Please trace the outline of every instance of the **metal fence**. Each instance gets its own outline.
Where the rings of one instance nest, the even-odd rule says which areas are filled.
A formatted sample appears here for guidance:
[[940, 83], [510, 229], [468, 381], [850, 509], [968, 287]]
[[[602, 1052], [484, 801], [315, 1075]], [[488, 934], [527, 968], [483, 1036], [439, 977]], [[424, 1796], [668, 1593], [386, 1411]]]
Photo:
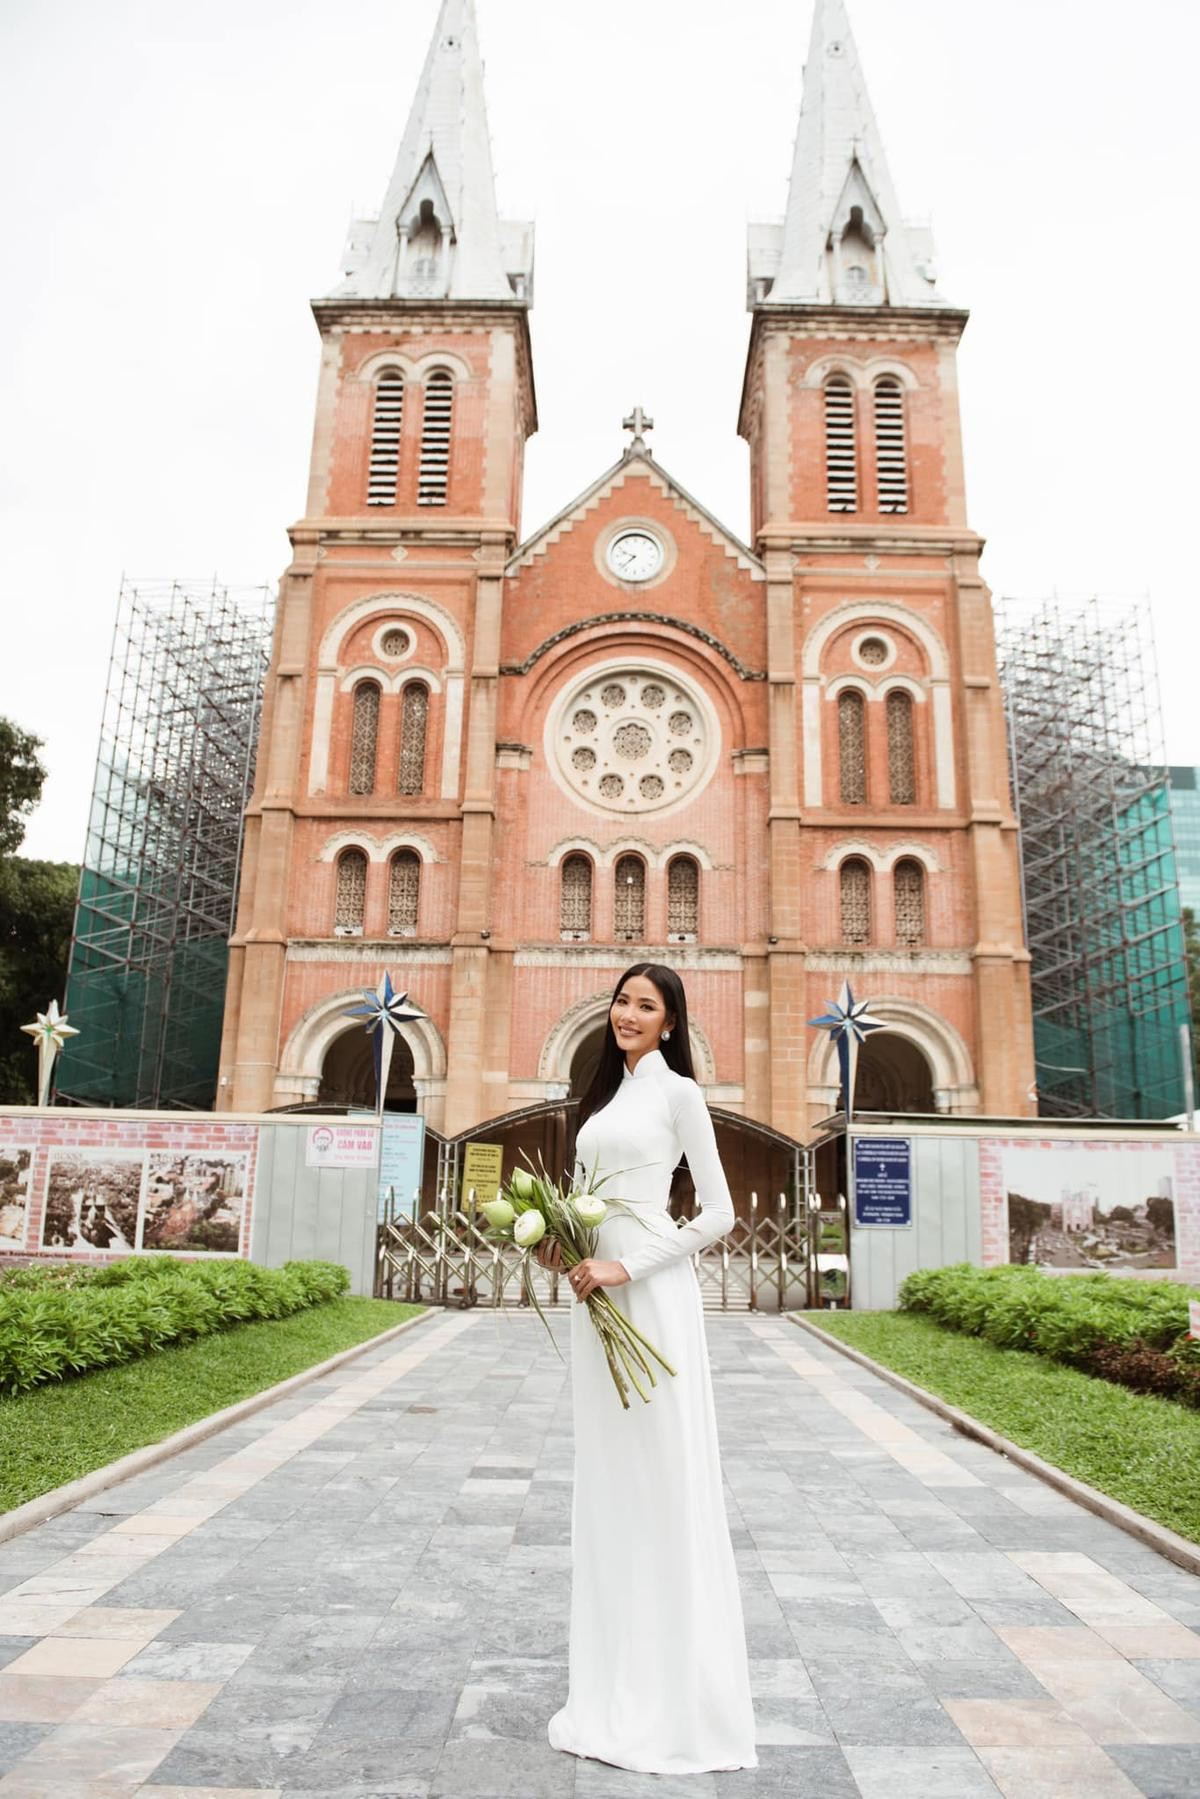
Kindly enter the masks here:
[[[523, 1287], [521, 1252], [511, 1245], [491, 1242], [473, 1207], [458, 1209], [447, 1193], [438, 1208], [414, 1215], [385, 1216], [379, 1227], [376, 1293], [382, 1298], [465, 1308], [478, 1305], [532, 1308]], [[820, 1214], [807, 1204], [782, 1193], [764, 1203], [751, 1192], [747, 1216], [738, 1218], [724, 1238], [700, 1251], [696, 1259], [703, 1304], [707, 1310], [776, 1312], [800, 1309], [821, 1303], [816, 1251]], [[568, 1307], [573, 1300], [563, 1278], [529, 1258], [529, 1274], [542, 1307]]]

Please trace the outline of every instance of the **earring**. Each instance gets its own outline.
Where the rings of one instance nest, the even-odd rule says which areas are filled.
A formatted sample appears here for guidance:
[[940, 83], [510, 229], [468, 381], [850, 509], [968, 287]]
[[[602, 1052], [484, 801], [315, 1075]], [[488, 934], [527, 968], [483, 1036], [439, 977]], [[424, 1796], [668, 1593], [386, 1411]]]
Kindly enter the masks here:
[[661, 1032], [661, 1041], [665, 1042], [669, 1040], [671, 1034], [669, 1030]]

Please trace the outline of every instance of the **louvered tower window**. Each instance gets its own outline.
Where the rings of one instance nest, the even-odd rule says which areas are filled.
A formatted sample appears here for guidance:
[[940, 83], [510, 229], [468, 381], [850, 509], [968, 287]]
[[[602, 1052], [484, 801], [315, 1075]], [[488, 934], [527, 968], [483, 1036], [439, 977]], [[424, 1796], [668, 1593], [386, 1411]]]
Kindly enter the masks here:
[[864, 804], [867, 797], [866, 780], [865, 704], [862, 694], [849, 688], [838, 696], [839, 797], [842, 804]]
[[856, 511], [858, 504], [854, 389], [846, 375], [833, 375], [825, 382], [824, 390], [827, 507], [830, 512], [846, 513]]
[[855, 857], [842, 863], [840, 871], [840, 898], [841, 932], [843, 942], [848, 945], [867, 944], [871, 939], [870, 871], [866, 862]]
[[880, 512], [891, 514], [907, 513], [909, 507], [908, 479], [903, 388], [895, 377], [882, 377], [874, 385], [874, 418], [878, 507]]
[[388, 909], [388, 935], [415, 936], [417, 931], [420, 889], [421, 859], [413, 849], [401, 849], [391, 860], [389, 874]]
[[914, 804], [916, 800], [913, 707], [912, 697], [902, 689], [893, 689], [886, 696], [886, 720], [890, 803], [895, 804]]
[[453, 401], [453, 379], [447, 370], [433, 370], [428, 377], [425, 386], [424, 412], [418, 487], [418, 504], [439, 506], [446, 504], [450, 461]]
[[380, 698], [380, 688], [374, 682], [361, 682], [354, 689], [349, 788], [351, 794], [368, 795], [374, 791]]
[[633, 855], [623, 855], [617, 861], [614, 873], [614, 936], [619, 939], [641, 941], [645, 934], [645, 867], [640, 857]]
[[363, 850], [352, 848], [343, 852], [337, 861], [335, 903], [334, 932], [338, 935], [361, 935], [363, 930], [366, 885], [367, 857]]
[[667, 916], [668, 937], [674, 940], [694, 939], [698, 931], [699, 869], [696, 859], [682, 855], [672, 858], [668, 866]]
[[429, 692], [425, 683], [411, 682], [403, 690], [397, 790], [402, 795], [419, 795], [424, 791]]
[[590, 937], [592, 922], [592, 863], [586, 855], [576, 853], [565, 857], [561, 867], [560, 906], [560, 933], [566, 939]]
[[404, 378], [396, 371], [385, 371], [375, 384], [371, 445], [368, 478], [368, 505], [395, 505], [399, 463], [403, 405]]
[[920, 863], [913, 859], [903, 859], [896, 864], [893, 877], [894, 891], [895, 933], [897, 944], [906, 947], [918, 947], [925, 943], [925, 902], [924, 871]]

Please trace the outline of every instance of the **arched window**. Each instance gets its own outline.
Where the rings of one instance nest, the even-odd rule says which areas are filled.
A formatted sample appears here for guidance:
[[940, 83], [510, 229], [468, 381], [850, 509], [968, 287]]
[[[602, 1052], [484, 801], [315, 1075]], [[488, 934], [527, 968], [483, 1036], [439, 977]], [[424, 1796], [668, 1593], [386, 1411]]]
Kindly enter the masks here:
[[853, 689], [847, 689], [838, 696], [839, 797], [842, 804], [865, 804], [867, 796], [866, 763], [865, 703], [862, 694]]
[[354, 688], [350, 764], [349, 788], [350, 794], [367, 795], [374, 791], [380, 698], [380, 687], [373, 682], [361, 682]]
[[405, 848], [399, 851], [391, 858], [389, 873], [388, 908], [388, 935], [415, 936], [417, 932], [421, 873], [421, 859], [414, 850]]
[[905, 435], [904, 397], [902, 385], [894, 376], [883, 376], [874, 385], [874, 422], [878, 508], [880, 512], [892, 514], [907, 513], [909, 506], [907, 458]]
[[367, 856], [361, 849], [351, 848], [344, 851], [338, 859], [336, 873], [334, 934], [339, 935], [361, 935], [363, 930], [366, 886]]
[[902, 689], [888, 691], [885, 701], [890, 803], [910, 805], [916, 803], [916, 787], [914, 745], [913, 704], [910, 694]]
[[397, 792], [406, 795], [420, 795], [424, 790], [429, 691], [423, 682], [409, 682], [403, 690]]
[[645, 934], [645, 865], [639, 856], [626, 854], [617, 859], [614, 874], [614, 936], [619, 939], [641, 941]]
[[440, 506], [446, 504], [450, 461], [453, 396], [453, 378], [447, 370], [435, 369], [428, 375], [425, 385], [424, 411], [418, 485], [418, 505]]
[[590, 937], [592, 926], [592, 863], [585, 854], [573, 853], [564, 859], [561, 868], [560, 901], [560, 930], [562, 937], [569, 940]]
[[924, 871], [922, 865], [914, 859], [906, 858], [896, 863], [893, 876], [896, 944], [907, 947], [918, 947], [925, 943], [925, 902]]
[[368, 505], [394, 505], [396, 496], [402, 422], [404, 382], [399, 371], [388, 370], [382, 373], [375, 384], [368, 482]]
[[698, 931], [699, 869], [695, 858], [685, 855], [673, 857], [668, 865], [667, 918], [668, 937], [672, 940], [694, 939]]
[[856, 858], [849, 858], [840, 867], [840, 904], [842, 941], [849, 945], [867, 944], [871, 939], [871, 879], [870, 870], [866, 861]]
[[824, 406], [827, 506], [830, 512], [855, 512], [858, 505], [855, 418], [855, 393], [849, 377], [834, 373], [824, 384]]

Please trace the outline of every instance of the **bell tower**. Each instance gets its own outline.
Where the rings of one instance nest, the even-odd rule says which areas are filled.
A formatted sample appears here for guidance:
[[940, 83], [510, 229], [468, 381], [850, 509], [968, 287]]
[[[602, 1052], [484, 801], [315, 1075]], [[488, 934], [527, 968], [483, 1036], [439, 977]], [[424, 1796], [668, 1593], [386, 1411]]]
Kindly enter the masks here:
[[[254, 795], [247, 816], [239, 913], [231, 954], [219, 1104], [254, 1111], [324, 1096], [310, 1067], [289, 1064], [287, 1042], [300, 1040], [318, 987], [375, 985], [380, 967], [403, 954], [387, 937], [425, 935], [436, 913], [439, 935], [449, 940], [449, 1011], [476, 981], [493, 861], [495, 707], [504, 566], [519, 534], [524, 443], [537, 427], [528, 320], [533, 284], [533, 228], [498, 217], [473, 0], [444, 0], [379, 214], [351, 222], [340, 281], [312, 304], [322, 346], [306, 513], [289, 531], [294, 555], [282, 581]], [[446, 1102], [446, 1063], [477, 1072], [483, 1059], [465, 1042], [448, 1059], [440, 1040], [416, 1075], [422, 1106], [437, 1123]]]
[[1032, 1046], [1016, 827], [1011, 805], [990, 596], [978, 570], [982, 543], [967, 523], [955, 356], [968, 315], [938, 292], [930, 233], [903, 221], [843, 1], [816, 0], [785, 219], [749, 228], [748, 302], [752, 323], [739, 426], [751, 449], [753, 543], [766, 565], [771, 698], [770, 909], [767, 991], [772, 1022], [773, 1118], [787, 1130], [803, 1130], [806, 1090], [810, 1117], [832, 1107], [833, 1085], [809, 1060], [800, 1024], [845, 974], [928, 1060], [937, 1108], [1015, 1114], [1031, 1112]]

